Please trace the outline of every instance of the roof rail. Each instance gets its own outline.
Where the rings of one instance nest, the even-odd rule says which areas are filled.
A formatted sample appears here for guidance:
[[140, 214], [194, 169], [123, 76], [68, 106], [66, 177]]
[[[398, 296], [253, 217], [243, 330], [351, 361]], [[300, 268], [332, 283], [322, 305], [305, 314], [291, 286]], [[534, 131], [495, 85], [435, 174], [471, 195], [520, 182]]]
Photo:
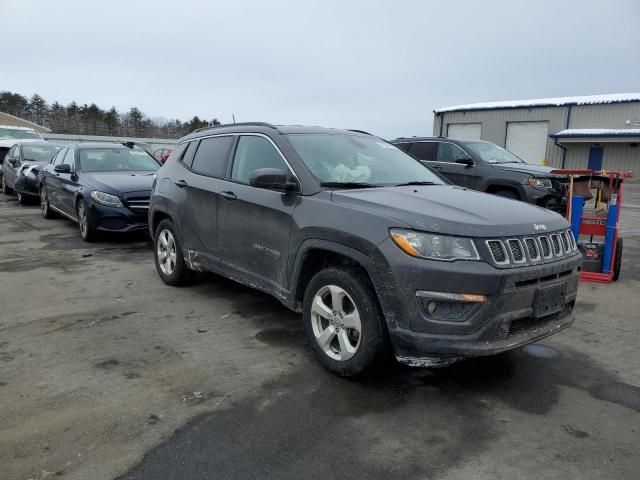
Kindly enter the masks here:
[[260, 126], [274, 129], [278, 129], [276, 126], [266, 122], [238, 122], [240, 123], [223, 124], [210, 126], [206, 127], [202, 127], [195, 130], [192, 133], [218, 128], [228, 127], [241, 126]]
[[366, 131], [357, 129], [348, 129], [347, 131], [355, 132], [356, 133], [360, 133], [373, 136], [372, 134]]

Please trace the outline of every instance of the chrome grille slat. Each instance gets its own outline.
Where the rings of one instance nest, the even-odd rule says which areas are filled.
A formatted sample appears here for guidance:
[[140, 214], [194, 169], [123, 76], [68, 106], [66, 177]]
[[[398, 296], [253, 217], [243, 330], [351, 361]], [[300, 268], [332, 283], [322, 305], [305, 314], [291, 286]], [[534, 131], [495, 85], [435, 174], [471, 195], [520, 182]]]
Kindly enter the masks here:
[[558, 257], [563, 255], [562, 254], [562, 250], [560, 242], [560, 239], [558, 235], [554, 233], [550, 235], [554, 255]]
[[486, 243], [492, 256], [494, 262], [499, 265], [505, 265], [509, 263], [509, 259], [507, 255], [506, 248], [501, 240], [488, 240]]
[[541, 250], [542, 255], [544, 259], [548, 259], [552, 257], [551, 244], [549, 239], [546, 235], [542, 235], [538, 237], [538, 240], [540, 244]]
[[497, 238], [485, 240], [485, 244], [488, 250], [488, 254], [495, 265], [500, 267], [530, 265], [541, 263], [554, 262], [560, 259], [570, 257], [576, 254], [577, 244], [570, 229], [543, 234], [538, 234], [527, 237], [507, 238]]

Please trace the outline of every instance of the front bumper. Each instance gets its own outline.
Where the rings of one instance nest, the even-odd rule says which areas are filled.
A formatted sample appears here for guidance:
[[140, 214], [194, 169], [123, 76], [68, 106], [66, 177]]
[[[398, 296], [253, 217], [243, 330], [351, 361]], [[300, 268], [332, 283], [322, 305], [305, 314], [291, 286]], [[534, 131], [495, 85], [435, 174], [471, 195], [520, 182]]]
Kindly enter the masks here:
[[146, 210], [140, 211], [134, 211], [126, 207], [115, 208], [96, 204], [95, 202], [91, 201], [90, 208], [91, 214], [97, 230], [107, 232], [119, 232], [123, 233], [140, 230], [144, 230], [148, 229], [148, 216]]
[[16, 192], [26, 196], [38, 197], [39, 193], [38, 188], [39, 184], [37, 176], [32, 174], [27, 176], [22, 175], [18, 175], [15, 182], [14, 189]]
[[565, 203], [565, 197], [564, 190], [560, 188], [544, 189], [543, 190], [534, 188], [527, 184], [524, 187], [526, 199], [527, 202], [555, 211], [562, 213], [564, 211]]
[[[397, 358], [402, 362], [414, 365], [430, 365], [445, 364], [460, 358], [494, 354], [521, 346], [553, 334], [569, 326], [574, 320], [573, 308], [576, 298], [582, 257], [579, 253], [551, 263], [507, 269], [497, 269], [485, 262], [437, 262], [413, 258], [403, 253], [389, 240], [380, 245], [374, 259], [389, 300], [386, 315], [389, 332]], [[415, 294], [419, 291], [424, 291], [484, 295], [487, 300], [465, 311], [459, 318], [438, 319], [428, 314], [422, 299]], [[554, 314], [536, 318], [534, 308], [538, 290], [564, 284], [563, 308]]]

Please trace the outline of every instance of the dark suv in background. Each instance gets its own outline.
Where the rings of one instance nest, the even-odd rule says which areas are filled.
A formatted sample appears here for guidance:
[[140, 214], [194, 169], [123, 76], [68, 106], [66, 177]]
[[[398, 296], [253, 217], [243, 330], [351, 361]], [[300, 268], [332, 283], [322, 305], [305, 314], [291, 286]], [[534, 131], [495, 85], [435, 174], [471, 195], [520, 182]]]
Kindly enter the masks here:
[[301, 314], [309, 340], [324, 367], [345, 377], [359, 374], [383, 357], [390, 346], [398, 360], [409, 365], [444, 365], [463, 357], [492, 354], [529, 343], [565, 328], [573, 319], [581, 257], [565, 219], [552, 212], [519, 202], [450, 185], [405, 152], [377, 137], [360, 132], [311, 127], [283, 126], [255, 123], [204, 128], [182, 138], [157, 176], [150, 201], [149, 222], [157, 270], [162, 280], [172, 286], [190, 281], [195, 270], [215, 272], [268, 293]]
[[391, 142], [440, 173], [454, 184], [480, 191], [520, 200], [557, 211], [562, 211], [566, 187], [566, 177], [551, 174], [552, 169], [548, 167], [528, 164], [510, 152], [488, 141], [474, 140], [459, 140], [441, 137], [414, 137], [412, 138], [399, 138]]

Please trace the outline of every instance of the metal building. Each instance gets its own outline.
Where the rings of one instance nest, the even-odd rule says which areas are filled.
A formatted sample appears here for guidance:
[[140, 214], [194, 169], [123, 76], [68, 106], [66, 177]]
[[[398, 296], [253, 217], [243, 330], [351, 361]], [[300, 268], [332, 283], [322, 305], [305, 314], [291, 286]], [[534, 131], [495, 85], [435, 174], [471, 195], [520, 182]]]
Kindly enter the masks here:
[[547, 165], [558, 168], [584, 168], [632, 171], [636, 176], [640, 171], [640, 93], [631, 93], [480, 103], [434, 109], [434, 136], [488, 140], [508, 149], [529, 163]]

